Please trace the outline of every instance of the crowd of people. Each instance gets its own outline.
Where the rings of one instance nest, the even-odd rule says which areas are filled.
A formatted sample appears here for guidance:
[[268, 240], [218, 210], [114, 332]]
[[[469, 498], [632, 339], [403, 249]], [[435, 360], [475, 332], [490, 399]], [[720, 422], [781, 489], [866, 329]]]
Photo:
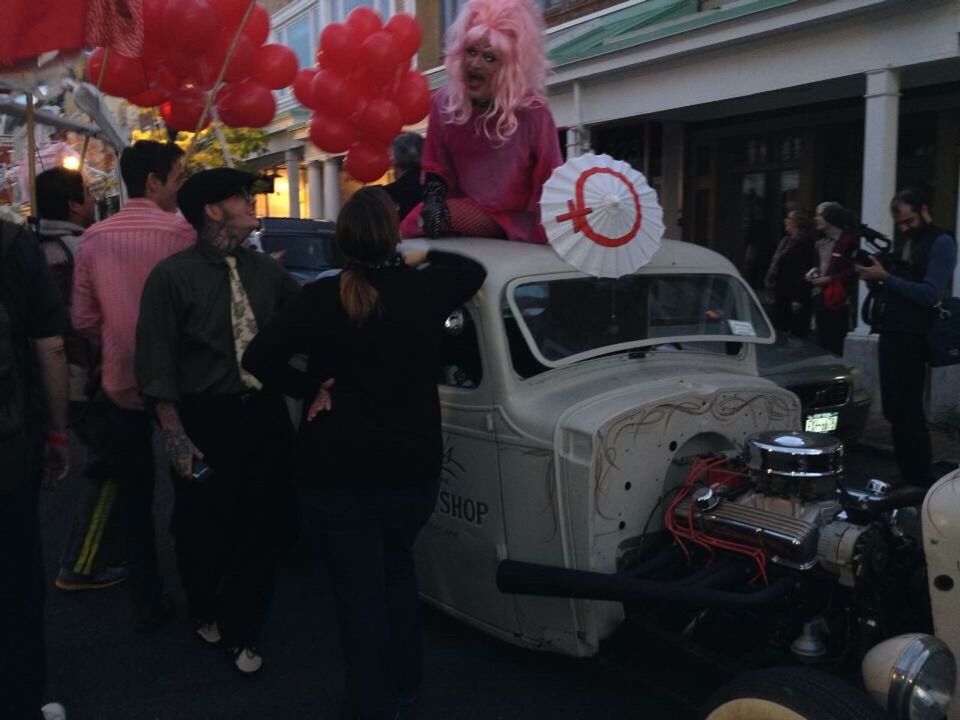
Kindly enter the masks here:
[[861, 225], [856, 215], [836, 202], [823, 202], [818, 205], [812, 219], [808, 212], [798, 208], [789, 211], [784, 220], [785, 234], [777, 246], [764, 277], [764, 289], [769, 293], [772, 320], [776, 329], [787, 337], [807, 338], [813, 326], [817, 345], [836, 355], [843, 355], [844, 341], [853, 321], [856, 306], [857, 280], [854, 260], [860, 245], [856, 229]]
[[[161, 432], [175, 493], [172, 527], [179, 578], [198, 639], [225, 648], [237, 672], [254, 676], [265, 662], [258, 648], [271, 604], [279, 559], [305, 527], [332, 579], [347, 685], [346, 717], [392, 720], [415, 699], [421, 682], [419, 609], [412, 546], [438, 499], [442, 446], [435, 369], [444, 318], [478, 291], [486, 275], [481, 265], [455, 254], [402, 250], [402, 236], [480, 235], [524, 242], [547, 242], [538, 217], [539, 189], [563, 158], [546, 97], [542, 15], [532, 2], [468, 1], [452, 26], [446, 49], [448, 85], [435, 93], [426, 140], [405, 133], [392, 145], [396, 182], [358, 190], [337, 218], [335, 239], [346, 261], [342, 271], [300, 288], [273, 257], [248, 249], [245, 241], [258, 222], [251, 193], [256, 176], [227, 167], [187, 175], [182, 151], [173, 143], [141, 141], [123, 151], [119, 167], [130, 199], [115, 215], [94, 224], [92, 199], [80, 172], [51, 169], [37, 176], [39, 234], [5, 222], [0, 225], [0, 466], [0, 543], [21, 549], [8, 557], [6, 582], [0, 588], [0, 632], [8, 651], [0, 654], [0, 706], [10, 720], [56, 720], [66, 715], [56, 702], [41, 707], [45, 668], [43, 632], [44, 583], [37, 508], [39, 488], [56, 486], [69, 474], [68, 425], [88, 448], [82, 490], [55, 584], [65, 592], [129, 584], [133, 626], [139, 632], [153, 633], [177, 611], [159, 570], [153, 503], [155, 485], [154, 432]], [[804, 338], [814, 324], [819, 345], [840, 355], [856, 303], [857, 276], [885, 288], [885, 311], [871, 319], [880, 336], [881, 393], [904, 479], [929, 485], [930, 454], [922, 401], [926, 357], [916, 336], [926, 331], [956, 265], [955, 241], [932, 224], [928, 197], [909, 190], [895, 197], [891, 209], [901, 235], [897, 269], [857, 257], [859, 221], [837, 203], [821, 203], [813, 216], [794, 208], [765, 276], [777, 329]], [[304, 401], [299, 433], [295, 431], [283, 396]], [[304, 368], [290, 362], [295, 354], [307, 358]]]

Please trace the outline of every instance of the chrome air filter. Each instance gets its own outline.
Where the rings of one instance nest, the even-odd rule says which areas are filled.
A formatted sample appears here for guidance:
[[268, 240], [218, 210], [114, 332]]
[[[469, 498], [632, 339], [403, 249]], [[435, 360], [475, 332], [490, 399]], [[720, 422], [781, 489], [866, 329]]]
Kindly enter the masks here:
[[763, 432], [748, 438], [745, 444], [744, 461], [758, 479], [771, 476], [813, 479], [835, 477], [843, 472], [843, 443], [834, 437], [823, 433], [781, 432]]

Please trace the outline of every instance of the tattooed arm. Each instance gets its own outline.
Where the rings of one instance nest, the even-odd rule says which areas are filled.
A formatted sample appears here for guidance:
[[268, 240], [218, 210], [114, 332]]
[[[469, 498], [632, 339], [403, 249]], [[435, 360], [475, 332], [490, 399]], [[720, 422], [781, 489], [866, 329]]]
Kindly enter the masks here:
[[180, 420], [176, 404], [168, 401], [157, 401], [156, 406], [156, 414], [164, 436], [168, 457], [178, 475], [185, 478], [192, 477], [193, 464], [194, 458], [202, 459], [203, 455], [187, 436]]

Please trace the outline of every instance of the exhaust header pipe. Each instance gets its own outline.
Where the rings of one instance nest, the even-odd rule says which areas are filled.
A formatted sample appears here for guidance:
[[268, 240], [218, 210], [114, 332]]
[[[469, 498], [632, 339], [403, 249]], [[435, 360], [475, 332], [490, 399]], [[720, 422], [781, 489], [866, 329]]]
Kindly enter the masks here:
[[685, 584], [644, 579], [622, 573], [606, 574], [508, 560], [499, 563], [496, 580], [498, 588], [502, 593], [626, 602], [645, 600], [664, 600], [695, 607], [738, 610], [761, 607], [784, 597], [794, 588], [795, 582], [791, 577], [783, 577], [759, 591], [744, 593], [712, 589], [702, 584]]

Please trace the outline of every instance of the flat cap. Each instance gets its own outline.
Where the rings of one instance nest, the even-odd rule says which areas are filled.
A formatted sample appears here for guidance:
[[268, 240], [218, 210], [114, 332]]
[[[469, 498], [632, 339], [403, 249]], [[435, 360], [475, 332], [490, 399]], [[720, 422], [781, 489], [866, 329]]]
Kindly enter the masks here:
[[180, 188], [177, 195], [177, 203], [187, 221], [199, 231], [204, 225], [204, 209], [206, 205], [216, 203], [250, 190], [260, 176], [232, 168], [217, 168], [199, 172], [188, 178]]

